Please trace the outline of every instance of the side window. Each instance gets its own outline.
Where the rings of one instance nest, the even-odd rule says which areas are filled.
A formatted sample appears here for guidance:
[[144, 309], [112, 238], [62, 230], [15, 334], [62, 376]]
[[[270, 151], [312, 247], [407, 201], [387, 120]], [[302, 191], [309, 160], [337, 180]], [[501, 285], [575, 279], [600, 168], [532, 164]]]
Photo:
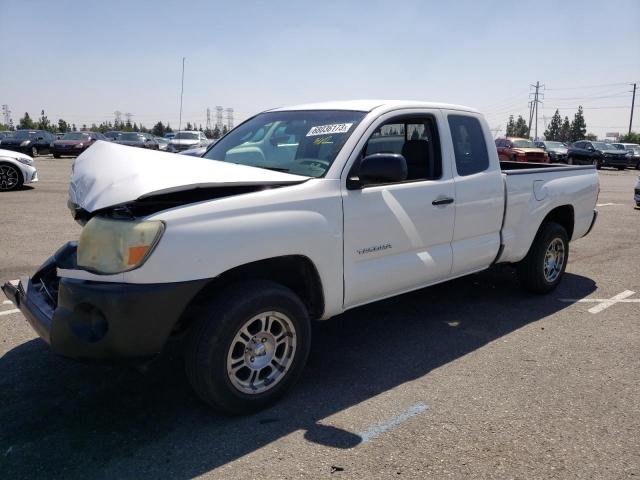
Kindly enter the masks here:
[[363, 156], [379, 153], [391, 153], [403, 155], [407, 163], [408, 171], [407, 180], [431, 180], [440, 178], [442, 174], [442, 164], [439, 140], [435, 123], [432, 117], [409, 117], [393, 120], [382, 125], [371, 135], [363, 151]]
[[489, 166], [489, 159], [483, 131], [479, 121], [475, 118], [462, 115], [448, 115], [448, 121], [453, 143], [456, 165], [458, 175], [463, 176], [471, 175], [486, 170]]

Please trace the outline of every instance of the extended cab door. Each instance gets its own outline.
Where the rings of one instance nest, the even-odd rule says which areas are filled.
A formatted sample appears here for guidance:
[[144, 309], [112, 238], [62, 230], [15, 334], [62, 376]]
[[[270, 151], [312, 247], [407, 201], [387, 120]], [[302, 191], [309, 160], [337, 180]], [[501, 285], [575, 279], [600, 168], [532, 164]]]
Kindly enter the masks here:
[[452, 242], [453, 260], [452, 275], [457, 276], [487, 268], [497, 256], [501, 244], [500, 234], [505, 205], [504, 183], [497, 155], [490, 132], [482, 116], [469, 112], [445, 111], [449, 133], [443, 142], [451, 142], [446, 151], [450, 152], [454, 175], [456, 201], [455, 206], [455, 224]]
[[443, 117], [439, 111], [411, 110], [385, 114], [372, 124], [358, 144], [343, 176], [357, 176], [358, 163], [364, 156], [376, 153], [395, 153], [404, 155], [408, 166], [408, 180], [397, 183], [365, 186], [361, 189], [343, 189], [344, 227], [344, 264], [345, 308], [417, 288], [447, 278], [450, 274], [452, 262], [451, 240], [453, 235], [455, 190], [449, 162], [443, 162], [440, 137], [443, 129]]

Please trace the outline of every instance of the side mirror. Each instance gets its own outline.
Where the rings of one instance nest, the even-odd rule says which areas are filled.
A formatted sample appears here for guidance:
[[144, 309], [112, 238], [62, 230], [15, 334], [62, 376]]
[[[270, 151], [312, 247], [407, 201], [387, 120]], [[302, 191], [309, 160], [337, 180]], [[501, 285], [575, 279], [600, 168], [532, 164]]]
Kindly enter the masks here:
[[408, 170], [405, 158], [399, 154], [380, 153], [369, 155], [362, 159], [359, 166], [347, 180], [347, 187], [350, 189], [359, 189], [367, 185], [400, 182], [406, 180], [408, 175]]

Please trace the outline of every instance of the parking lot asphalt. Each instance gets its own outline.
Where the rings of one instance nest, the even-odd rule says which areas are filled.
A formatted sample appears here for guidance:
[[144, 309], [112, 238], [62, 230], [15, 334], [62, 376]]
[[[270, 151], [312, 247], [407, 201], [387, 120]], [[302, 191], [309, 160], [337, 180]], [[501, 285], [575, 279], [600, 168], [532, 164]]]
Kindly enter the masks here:
[[[598, 222], [590, 235], [572, 243], [567, 273], [556, 292], [538, 297], [520, 291], [513, 271], [505, 266], [347, 312], [315, 326], [312, 351], [303, 380], [279, 404], [254, 416], [231, 418], [212, 413], [196, 399], [185, 380], [178, 341], [143, 371], [123, 366], [80, 364], [54, 356], [18, 313], [1, 314], [15, 308], [0, 294], [0, 478], [223, 478], [227, 479], [334, 478], [580, 478], [615, 479], [640, 477], [640, 302], [640, 265], [638, 258], [639, 210], [634, 210], [633, 191], [638, 171], [601, 170]], [[0, 193], [0, 281], [31, 274], [59, 245], [77, 238], [79, 230], [65, 206], [71, 159], [36, 158], [41, 182], [16, 192]]]

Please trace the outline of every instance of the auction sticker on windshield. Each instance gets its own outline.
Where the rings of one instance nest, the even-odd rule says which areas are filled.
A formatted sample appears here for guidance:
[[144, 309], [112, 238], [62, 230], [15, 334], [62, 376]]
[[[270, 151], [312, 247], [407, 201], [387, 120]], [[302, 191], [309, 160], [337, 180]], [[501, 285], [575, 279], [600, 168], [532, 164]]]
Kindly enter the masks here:
[[312, 127], [309, 131], [306, 136], [315, 136], [336, 133], [346, 133], [354, 123], [341, 123], [339, 124], [335, 124], [318, 126]]

